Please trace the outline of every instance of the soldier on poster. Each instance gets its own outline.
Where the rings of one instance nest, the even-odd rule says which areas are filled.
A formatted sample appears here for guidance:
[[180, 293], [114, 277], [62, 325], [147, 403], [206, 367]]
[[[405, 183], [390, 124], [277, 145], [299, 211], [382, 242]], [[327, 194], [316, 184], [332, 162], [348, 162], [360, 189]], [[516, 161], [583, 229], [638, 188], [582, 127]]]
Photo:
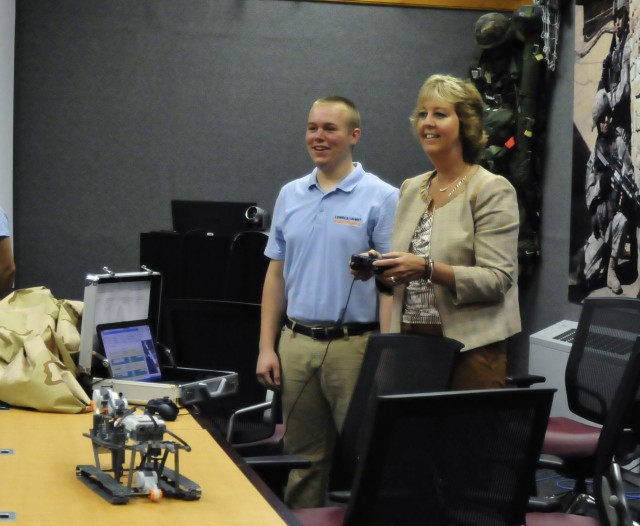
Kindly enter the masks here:
[[621, 179], [625, 177], [633, 181], [633, 169], [625, 136], [624, 130], [614, 126], [612, 110], [608, 102], [606, 93], [599, 91], [593, 109], [594, 126], [599, 130], [594, 148], [587, 164], [585, 188], [586, 205], [591, 215], [592, 232], [585, 245], [584, 258], [584, 277], [589, 288], [594, 288], [603, 281], [614, 294], [622, 294], [622, 288], [616, 272], [619, 258], [623, 255], [628, 233], [628, 219], [630, 203], [623, 190]]
[[613, 30], [613, 35], [601, 68], [592, 108], [592, 124], [597, 136], [587, 164], [584, 182], [584, 201], [590, 216], [591, 231], [588, 235], [582, 251], [581, 278], [583, 287], [589, 294], [595, 292], [601, 294], [608, 289], [610, 295], [630, 294], [633, 287], [623, 290], [623, 285], [628, 286], [638, 275], [630, 264], [636, 257], [636, 232], [639, 198], [632, 158], [632, 128], [630, 67], [633, 36], [630, 25], [629, 0], [613, 0], [608, 17]]

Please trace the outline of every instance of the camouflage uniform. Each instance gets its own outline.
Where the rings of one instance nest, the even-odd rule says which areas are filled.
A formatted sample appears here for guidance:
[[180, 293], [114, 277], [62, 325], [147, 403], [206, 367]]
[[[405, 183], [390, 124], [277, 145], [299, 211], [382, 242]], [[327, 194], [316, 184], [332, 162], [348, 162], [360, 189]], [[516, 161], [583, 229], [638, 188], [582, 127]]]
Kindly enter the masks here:
[[[616, 294], [623, 293], [617, 274], [617, 263], [623, 252], [628, 232], [628, 219], [621, 189], [609, 175], [605, 176], [598, 174], [603, 170], [594, 159], [596, 148], [600, 148], [604, 157], [619, 165], [622, 172], [634, 179], [633, 168], [630, 156], [631, 146], [630, 73], [631, 40], [629, 34], [628, 0], [614, 0], [613, 8], [616, 32], [612, 40], [610, 51], [603, 63], [603, 69], [594, 104], [594, 125], [606, 115], [611, 117], [607, 132], [599, 135], [594, 150], [587, 166], [586, 195], [587, 205], [592, 213], [593, 236], [602, 235], [606, 246], [611, 246], [606, 278], [607, 286]], [[587, 269], [589, 264], [586, 259]]]
[[[612, 177], [610, 166], [618, 166], [623, 173], [634, 175], [623, 129], [610, 127], [610, 123], [603, 131], [599, 131], [596, 144], [587, 164], [585, 187], [586, 204], [592, 216], [592, 233], [585, 246], [585, 262], [584, 274], [588, 283], [598, 282], [604, 275], [605, 264], [607, 269], [606, 280], [607, 285], [615, 294], [620, 294], [622, 290], [616, 271], [617, 260], [622, 256], [628, 232], [628, 219], [624, 212], [623, 199], [619, 186]], [[606, 117], [600, 118], [597, 124], [601, 128], [602, 122]], [[598, 151], [605, 160], [605, 163], [598, 157]]]

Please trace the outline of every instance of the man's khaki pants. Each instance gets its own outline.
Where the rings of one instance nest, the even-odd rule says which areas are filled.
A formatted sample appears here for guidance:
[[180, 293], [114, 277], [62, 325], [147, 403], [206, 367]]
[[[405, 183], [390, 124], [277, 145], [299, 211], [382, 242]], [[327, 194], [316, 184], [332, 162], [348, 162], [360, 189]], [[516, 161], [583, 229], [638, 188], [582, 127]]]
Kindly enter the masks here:
[[325, 505], [333, 450], [337, 432], [342, 427], [360, 368], [370, 333], [328, 341], [314, 340], [309, 337], [296, 333], [285, 327], [280, 338], [279, 348], [282, 370], [282, 411], [286, 428], [284, 443], [287, 452], [308, 458], [312, 464], [309, 469], [298, 469], [291, 472], [285, 494], [285, 502], [292, 508], [320, 507]]

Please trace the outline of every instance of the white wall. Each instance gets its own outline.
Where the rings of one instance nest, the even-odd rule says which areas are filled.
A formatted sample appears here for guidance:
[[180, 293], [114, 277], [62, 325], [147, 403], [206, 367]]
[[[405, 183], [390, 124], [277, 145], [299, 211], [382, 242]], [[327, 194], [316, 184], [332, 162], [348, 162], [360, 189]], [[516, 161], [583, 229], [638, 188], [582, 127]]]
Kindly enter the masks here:
[[14, 58], [15, 14], [15, 0], [0, 0], [0, 205], [9, 215], [11, 228], [13, 228], [13, 110], [14, 88]]

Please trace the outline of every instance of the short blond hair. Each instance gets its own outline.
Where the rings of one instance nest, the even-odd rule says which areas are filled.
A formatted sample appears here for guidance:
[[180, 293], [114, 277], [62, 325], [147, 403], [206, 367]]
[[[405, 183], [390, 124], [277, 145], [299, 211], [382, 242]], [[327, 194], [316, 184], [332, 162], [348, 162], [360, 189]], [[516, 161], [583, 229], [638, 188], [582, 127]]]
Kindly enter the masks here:
[[440, 99], [453, 105], [457, 116], [460, 121], [460, 132], [464, 161], [468, 163], [474, 163], [478, 161], [487, 141], [487, 135], [483, 128], [483, 119], [484, 105], [482, 97], [476, 87], [470, 80], [462, 79], [447, 75], [434, 74], [424, 82], [418, 94], [416, 108], [410, 119], [415, 133], [417, 131], [418, 115], [422, 101], [428, 98]]
[[361, 119], [359, 111], [353, 101], [345, 97], [339, 96], [326, 96], [328, 97], [323, 97], [315, 101], [314, 104], [329, 103], [337, 103], [342, 104], [348, 108], [348, 121], [347, 123], [350, 131], [361, 127]]

